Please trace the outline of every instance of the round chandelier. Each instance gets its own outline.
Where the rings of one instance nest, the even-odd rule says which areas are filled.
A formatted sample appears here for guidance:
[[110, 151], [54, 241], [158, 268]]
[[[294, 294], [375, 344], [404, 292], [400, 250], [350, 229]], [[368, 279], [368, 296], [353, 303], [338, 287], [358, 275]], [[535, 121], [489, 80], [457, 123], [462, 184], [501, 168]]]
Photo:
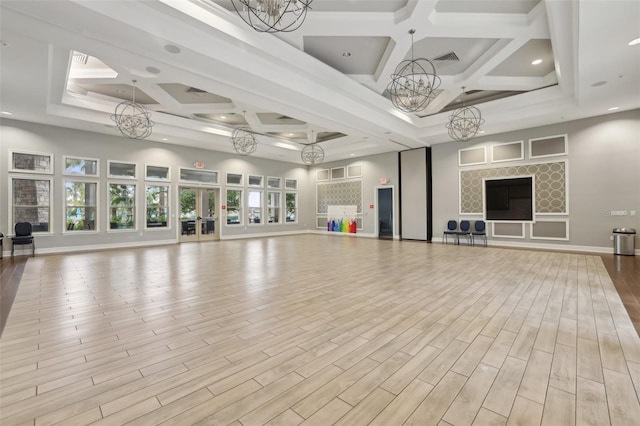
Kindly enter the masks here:
[[301, 152], [301, 158], [304, 164], [313, 165], [320, 163], [324, 160], [324, 151], [321, 147], [316, 144], [306, 145]]
[[306, 18], [306, 14], [313, 0], [231, 0], [231, 1], [236, 12], [246, 23], [257, 31], [269, 33], [294, 31], [300, 27]]
[[396, 67], [395, 71], [391, 76], [391, 81], [387, 88], [391, 101], [395, 107], [405, 112], [416, 112], [424, 110], [435, 96], [434, 90], [440, 85], [440, 79], [436, 74], [435, 67], [432, 62], [427, 59], [423, 58], [414, 59], [413, 36], [416, 29], [412, 29], [408, 32], [411, 36], [411, 60], [404, 60]]
[[464, 142], [469, 140], [476, 136], [481, 126], [485, 121], [482, 117], [479, 109], [473, 106], [465, 106], [464, 100], [465, 90], [464, 85], [462, 88], [463, 106], [452, 113], [446, 126], [450, 137], [455, 140]]
[[133, 90], [132, 101], [124, 101], [117, 105], [114, 114], [110, 117], [115, 123], [118, 130], [125, 136], [132, 139], [143, 139], [151, 135], [154, 123], [150, 118], [150, 113], [144, 106], [135, 102], [135, 92], [136, 88], [135, 84], [138, 80], [132, 80], [133, 86]]
[[241, 127], [236, 129], [232, 132], [231, 141], [234, 149], [238, 154], [247, 156], [251, 154], [256, 151], [257, 147], [257, 141], [255, 133], [251, 129], [247, 127]]

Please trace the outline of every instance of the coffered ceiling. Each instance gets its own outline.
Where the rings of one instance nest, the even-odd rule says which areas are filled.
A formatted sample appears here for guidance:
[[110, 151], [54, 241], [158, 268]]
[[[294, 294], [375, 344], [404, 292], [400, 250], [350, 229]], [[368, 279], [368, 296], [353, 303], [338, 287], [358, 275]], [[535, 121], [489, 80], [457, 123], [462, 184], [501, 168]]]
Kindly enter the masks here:
[[[624, 110], [640, 108], [640, 45], [628, 46], [628, 42], [640, 36], [640, 2], [633, 0], [471, 0], [314, 0], [303, 26], [292, 33], [264, 34], [250, 29], [235, 13], [230, 0], [84, 1], [1, 1], [0, 6], [0, 107], [8, 118], [118, 135], [110, 117], [119, 101], [133, 98], [133, 79], [136, 101], [148, 106], [155, 124], [149, 140], [233, 153], [229, 138], [234, 127], [249, 126], [261, 135], [255, 156], [300, 163], [300, 150], [315, 137], [325, 150], [327, 161], [450, 142], [445, 125], [451, 110], [462, 105], [462, 86], [467, 87], [464, 102], [479, 107], [485, 119], [485, 135], [608, 113], [611, 106]], [[413, 56], [431, 59], [442, 82], [428, 109], [416, 114], [399, 112], [389, 101], [386, 90], [397, 63], [412, 56], [410, 29], [415, 29]]]

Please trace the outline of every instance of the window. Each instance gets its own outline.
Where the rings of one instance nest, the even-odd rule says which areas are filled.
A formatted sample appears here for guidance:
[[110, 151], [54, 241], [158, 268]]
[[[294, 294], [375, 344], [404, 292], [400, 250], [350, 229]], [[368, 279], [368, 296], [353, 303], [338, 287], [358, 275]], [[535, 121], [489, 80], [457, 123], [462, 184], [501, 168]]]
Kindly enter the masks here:
[[65, 231], [96, 231], [97, 199], [97, 182], [73, 181], [65, 181]]
[[109, 161], [108, 165], [109, 173], [108, 171], [109, 177], [126, 178], [136, 178], [136, 164], [134, 163], [115, 162]]
[[167, 219], [169, 216], [169, 187], [164, 185], [160, 186], [152, 186], [150, 185], [146, 187], [146, 228], [168, 228]]
[[150, 180], [169, 181], [169, 167], [161, 166], [156, 166], [146, 165], [145, 176], [145, 180]]
[[295, 179], [285, 179], [285, 189], [292, 190], [297, 190], [297, 180]]
[[248, 218], [250, 224], [258, 224], [262, 223], [262, 200], [263, 192], [261, 191], [250, 190], [248, 193]]
[[286, 223], [297, 223], [297, 193], [288, 192], [285, 193], [286, 201]]
[[10, 151], [11, 160], [10, 171], [15, 172], [23, 172], [47, 174], [53, 174], [53, 154], [21, 152], [16, 152]]
[[242, 219], [242, 190], [227, 190], [226, 195], [227, 225], [238, 225], [242, 224], [241, 217]]
[[281, 223], [281, 192], [267, 192], [268, 217], [268, 223]]
[[276, 189], [280, 189], [281, 187], [281, 178], [279, 177], [268, 177], [267, 180], [267, 187], [269, 188]]
[[180, 181], [194, 182], [214, 184], [218, 184], [218, 172], [205, 170], [193, 169], [180, 168]]
[[111, 183], [109, 186], [109, 213], [110, 229], [135, 229], [135, 197], [136, 185], [128, 184], [117, 184]]
[[253, 187], [263, 187], [263, 176], [248, 175], [248, 186]]
[[50, 232], [49, 226], [51, 215], [51, 181], [48, 179], [30, 179], [12, 178], [12, 224], [19, 222], [27, 222], [31, 223], [33, 232]]
[[243, 174], [227, 173], [226, 178], [226, 184], [229, 185], [239, 186], [243, 185]]
[[67, 175], [90, 176], [94, 176], [95, 177], [99, 176], [99, 161], [95, 159], [88, 159], [72, 157], [66, 156], [64, 160], [64, 174]]

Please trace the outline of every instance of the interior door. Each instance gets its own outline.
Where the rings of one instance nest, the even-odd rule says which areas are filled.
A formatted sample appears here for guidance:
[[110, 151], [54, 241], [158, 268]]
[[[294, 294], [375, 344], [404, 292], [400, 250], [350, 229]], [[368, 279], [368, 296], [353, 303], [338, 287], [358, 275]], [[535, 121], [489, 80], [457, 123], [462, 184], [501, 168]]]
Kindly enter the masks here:
[[377, 198], [378, 212], [378, 238], [393, 238], [393, 192], [392, 188], [378, 188]]
[[219, 202], [219, 188], [194, 188], [180, 187], [180, 214], [178, 228], [180, 232], [180, 242], [212, 241], [219, 240], [219, 226], [216, 214]]

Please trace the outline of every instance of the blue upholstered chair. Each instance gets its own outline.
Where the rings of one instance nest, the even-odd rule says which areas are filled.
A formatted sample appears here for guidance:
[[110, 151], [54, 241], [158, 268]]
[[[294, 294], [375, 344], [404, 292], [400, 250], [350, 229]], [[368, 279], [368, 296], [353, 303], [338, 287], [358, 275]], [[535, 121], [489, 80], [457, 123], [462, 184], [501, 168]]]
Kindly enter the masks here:
[[486, 248], [487, 244], [486, 225], [484, 221], [480, 220], [474, 222], [474, 231], [471, 233], [472, 245], [475, 245], [475, 237], [479, 237], [483, 239], [484, 245]]
[[460, 242], [460, 237], [463, 237], [467, 239], [467, 242], [470, 246], [472, 242], [471, 239], [471, 226], [470, 221], [466, 220], [462, 220], [461, 222], [460, 220], [460, 230], [456, 233], [458, 240], [458, 245]]
[[447, 239], [448, 235], [455, 235], [456, 237], [456, 242], [457, 240], [457, 221], [455, 220], [449, 220], [447, 224], [447, 228], [443, 233], [443, 241], [445, 244], [449, 241]]

